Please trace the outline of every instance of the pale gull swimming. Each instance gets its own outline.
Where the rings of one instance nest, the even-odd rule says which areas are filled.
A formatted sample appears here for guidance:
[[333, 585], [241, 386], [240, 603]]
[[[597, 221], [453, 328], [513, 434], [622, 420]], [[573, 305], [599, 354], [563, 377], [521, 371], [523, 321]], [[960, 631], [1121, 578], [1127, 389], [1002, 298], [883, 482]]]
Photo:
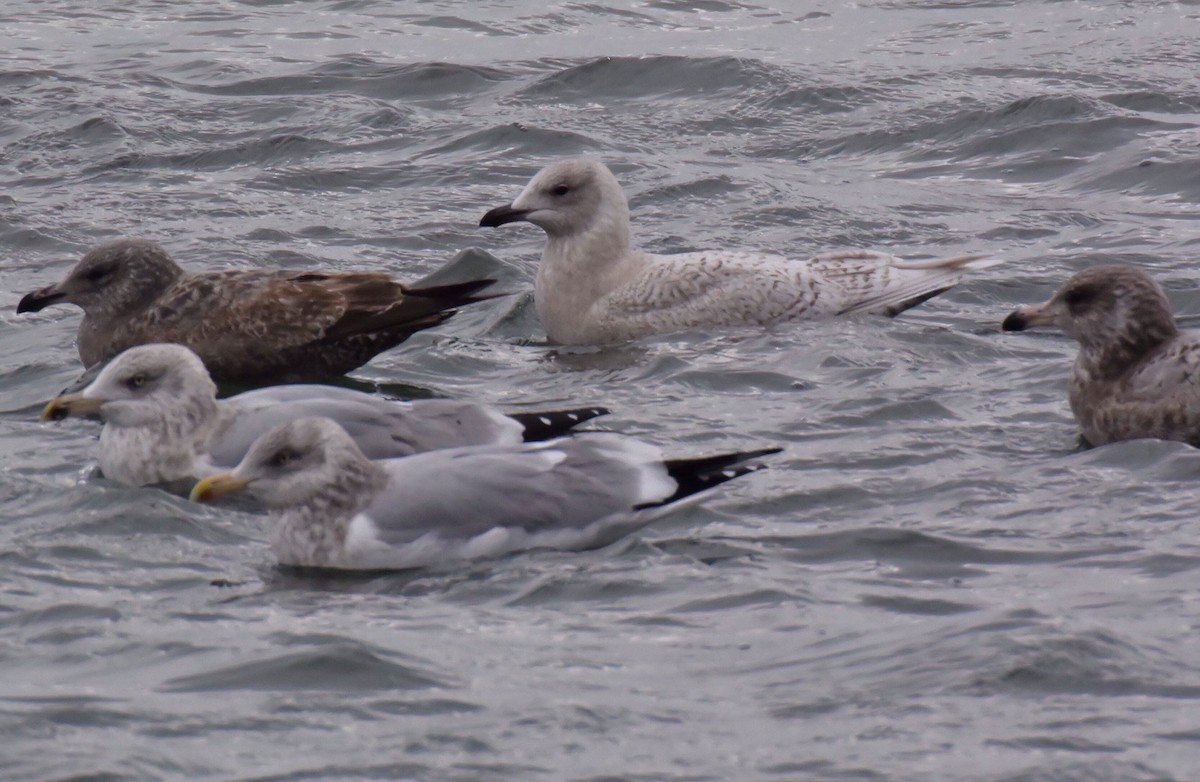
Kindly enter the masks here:
[[232, 491], [248, 490], [270, 509], [274, 518], [272, 538], [277, 560], [286, 565], [349, 569], [392, 569], [497, 555], [529, 548], [582, 549], [606, 545], [670, 512], [700, 500], [712, 487], [762, 466], [743, 464], [746, 460], [778, 451], [773, 449], [664, 461], [660, 451], [647, 443], [613, 434], [587, 434], [535, 444], [465, 448], [430, 452], [401, 459], [368, 461], [346, 433], [329, 419], [314, 418], [286, 423], [259, 439], [236, 470], [203, 479], [194, 488], [191, 499], [207, 501]]
[[314, 416], [330, 417], [347, 430], [368, 458], [392, 458], [435, 449], [471, 445], [516, 445], [525, 440], [547, 439], [565, 434], [574, 426], [609, 411], [601, 407], [505, 414], [494, 408], [474, 402], [439, 399], [397, 402], [350, 389], [320, 385], [288, 385], [265, 388], [218, 400], [215, 386], [197, 355], [179, 344], [150, 344], [129, 349], [111, 361], [82, 393], [60, 396], [45, 406], [43, 420], [96, 415], [103, 420], [97, 461], [105, 477], [130, 485], [146, 485], [200, 477], [237, 466], [257, 438], [283, 422]]
[[35, 312], [57, 303], [74, 303], [84, 311], [76, 342], [83, 365], [90, 367], [136, 345], [152, 342], [183, 343], [199, 354], [217, 382], [271, 382], [315, 380], [342, 375], [401, 342], [415, 332], [439, 324], [454, 314], [453, 308], [492, 297], [477, 294], [495, 281], [483, 280], [424, 288], [408, 287], [379, 272], [328, 273], [277, 269], [235, 269], [194, 273], [186, 272], [156, 243], [140, 239], [125, 239], [91, 249], [63, 280], [25, 295], [16, 312]]
[[535, 307], [550, 340], [564, 344], [610, 343], [698, 326], [764, 325], [862, 312], [894, 315], [953, 287], [967, 271], [1000, 262], [973, 255], [912, 263], [885, 253], [861, 250], [823, 253], [805, 261], [741, 251], [712, 251], [657, 255], [633, 248], [627, 199], [608, 167], [597, 161], [573, 159], [551, 164], [539, 172], [511, 204], [487, 211], [479, 224], [492, 227], [524, 220], [543, 228], [548, 237], [535, 283]]
[[1200, 446], [1200, 332], [1178, 330], [1167, 295], [1154, 279], [1141, 268], [1117, 265], [1091, 267], [1072, 276], [1046, 303], [1017, 308], [1001, 324], [1004, 331], [1019, 331], [1038, 326], [1057, 326], [1081, 344], [1070, 379], [1069, 403], [1087, 441], [1093, 445], [1138, 438], [1177, 440]]

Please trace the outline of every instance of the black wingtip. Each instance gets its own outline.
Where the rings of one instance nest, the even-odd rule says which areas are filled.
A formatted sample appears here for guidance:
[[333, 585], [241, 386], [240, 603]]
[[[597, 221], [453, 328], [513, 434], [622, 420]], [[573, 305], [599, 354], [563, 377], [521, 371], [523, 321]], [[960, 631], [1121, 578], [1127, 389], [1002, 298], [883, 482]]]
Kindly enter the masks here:
[[752, 459], [759, 458], [780, 453], [786, 450], [782, 447], [769, 447], [760, 449], [740, 452], [732, 455], [739, 457], [736, 461], [746, 461]]
[[747, 474], [764, 469], [768, 466], [760, 463], [747, 463], [754, 459], [779, 453], [783, 448], [771, 447], [760, 449], [724, 453], [706, 457], [667, 460], [663, 463], [669, 474], [677, 483], [677, 489], [670, 497], [643, 507], [666, 505]]
[[665, 462], [669, 473], [676, 478], [675, 470], [688, 472], [703, 473], [718, 471], [754, 459], [782, 452], [783, 448], [779, 447], [770, 447], [761, 449], [723, 453], [705, 457], [670, 460]]
[[608, 408], [598, 406], [550, 411], [508, 413], [509, 417], [521, 423], [525, 428], [523, 437], [526, 442], [546, 440], [565, 435], [576, 426], [597, 417], [612, 413]]
[[449, 306], [480, 301], [510, 294], [503, 292], [491, 292], [481, 295], [476, 295], [481, 291], [495, 284], [497, 280], [488, 278], [463, 282], [440, 285], [417, 287], [406, 287], [404, 293], [408, 296], [452, 302]]
[[405, 288], [403, 297], [393, 305], [381, 311], [362, 313], [355, 313], [353, 317], [346, 317], [328, 328], [320, 341], [329, 343], [352, 337], [369, 334], [390, 334], [392, 339], [391, 346], [398, 344], [413, 333], [440, 324], [454, 315], [459, 307], [503, 296], [508, 293], [478, 293], [496, 283], [495, 279], [481, 279], [464, 282], [433, 286]]
[[902, 301], [896, 304], [886, 307], [883, 314], [888, 317], [895, 317], [902, 313], [946, 292], [952, 289], [953, 285], [945, 286], [913, 297]]

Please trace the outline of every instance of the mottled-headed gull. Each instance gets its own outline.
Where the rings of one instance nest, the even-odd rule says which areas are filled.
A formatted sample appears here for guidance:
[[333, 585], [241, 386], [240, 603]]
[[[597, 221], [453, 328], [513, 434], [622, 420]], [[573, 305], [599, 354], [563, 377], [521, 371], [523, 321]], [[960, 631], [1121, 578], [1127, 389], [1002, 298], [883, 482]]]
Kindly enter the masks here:
[[216, 387], [199, 358], [189, 348], [172, 344], [150, 344], [129, 349], [111, 361], [82, 393], [61, 396], [48, 403], [41, 416], [47, 421], [74, 415], [102, 418], [98, 463], [105, 477], [130, 485], [145, 485], [200, 477], [237, 466], [257, 438], [284, 422], [312, 416], [330, 417], [346, 430], [369, 459], [394, 458], [430, 450], [471, 445], [516, 445], [525, 441], [563, 436], [574, 426], [609, 411], [599, 407], [508, 414], [476, 402], [439, 399], [397, 402], [346, 388], [320, 385], [285, 385], [261, 389], [218, 400]]
[[408, 287], [379, 272], [330, 273], [275, 269], [237, 269], [191, 273], [184, 270], [156, 243], [141, 239], [123, 239], [91, 249], [61, 281], [25, 295], [16, 312], [36, 312], [55, 303], [74, 303], [84, 311], [76, 342], [83, 365], [90, 367], [136, 345], [152, 342], [182, 343], [198, 353], [217, 382], [272, 382], [314, 380], [342, 375], [401, 342], [415, 332], [439, 324], [454, 314], [453, 308], [491, 297], [477, 293], [495, 281], [482, 280], [432, 287]]
[[778, 449], [723, 454], [699, 459], [664, 460], [659, 450], [647, 443], [613, 434], [589, 434], [534, 444], [464, 448], [430, 452], [401, 459], [368, 461], [347, 433], [329, 419], [313, 418], [285, 423], [258, 440], [235, 470], [203, 479], [193, 488], [192, 499], [206, 502], [229, 492], [248, 490], [271, 510], [274, 521], [272, 537], [276, 557], [284, 565], [347, 569], [392, 569], [489, 556], [530, 548], [581, 549], [605, 545], [703, 497], [710, 488], [758, 468], [742, 462]]
[[1166, 293], [1150, 275], [1140, 268], [1118, 265], [1105, 265], [1088, 268], [1072, 276], [1046, 303], [1016, 308], [1001, 324], [1004, 331], [1019, 331], [1038, 326], [1057, 326], [1081, 344], [1070, 379], [1069, 403], [1087, 441], [1093, 445], [1138, 438], [1176, 439], [1200, 447], [1200, 332], [1178, 330]]
[[536, 309], [550, 340], [565, 344], [609, 343], [698, 326], [764, 325], [862, 312], [894, 315], [953, 287], [967, 271], [999, 263], [976, 254], [914, 263], [880, 252], [858, 250], [825, 253], [804, 261], [744, 251], [721, 250], [659, 255], [633, 248], [627, 199], [616, 179], [602, 162], [573, 158], [551, 164], [540, 171], [512, 203], [487, 211], [479, 224], [492, 227], [523, 220], [541, 227], [548, 236], [535, 284]]

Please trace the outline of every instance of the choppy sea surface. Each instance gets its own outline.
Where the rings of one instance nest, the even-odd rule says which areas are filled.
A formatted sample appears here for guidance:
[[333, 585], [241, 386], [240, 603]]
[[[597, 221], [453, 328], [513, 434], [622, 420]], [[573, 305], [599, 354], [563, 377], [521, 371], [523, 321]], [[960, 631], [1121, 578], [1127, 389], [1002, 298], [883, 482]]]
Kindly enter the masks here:
[[[1143, 264], [1165, 283], [1181, 315], [1200, 315], [1200, 7], [1195, 2], [646, 0], [642, 2], [284, 0], [122, 3], [51, 0], [0, 6], [0, 779], [11, 780], [1017, 780], [1196, 780], [1200, 774], [1200, 453], [1181, 444], [1145, 441], [1082, 450], [1064, 396], [1073, 345], [1061, 334], [999, 334], [998, 323], [1015, 304], [1042, 300], [1072, 271], [1101, 261]], [[456, 261], [529, 291], [543, 237], [533, 226], [475, 227], [485, 209], [508, 202], [543, 163], [581, 153], [607, 160], [629, 192], [639, 243], [658, 252], [740, 246], [803, 256], [840, 246], [887, 249], [913, 257], [992, 251], [1007, 261], [893, 321], [869, 318], [760, 330], [696, 331], [598, 350], [547, 346], [526, 293], [468, 310], [353, 373], [368, 384], [519, 406], [605, 403], [616, 413], [599, 424], [684, 454], [778, 443], [787, 451], [707, 504], [597, 552], [531, 552], [455, 567], [347, 579], [276, 568], [262, 515], [195, 505], [158, 489], [121, 488], [91, 474], [95, 426], [39, 424], [37, 409], [81, 372], [73, 346], [79, 312], [65, 307], [17, 317], [19, 295], [57, 279], [87, 247], [125, 234], [156, 238], [190, 268], [244, 265], [387, 270], [411, 280]]]

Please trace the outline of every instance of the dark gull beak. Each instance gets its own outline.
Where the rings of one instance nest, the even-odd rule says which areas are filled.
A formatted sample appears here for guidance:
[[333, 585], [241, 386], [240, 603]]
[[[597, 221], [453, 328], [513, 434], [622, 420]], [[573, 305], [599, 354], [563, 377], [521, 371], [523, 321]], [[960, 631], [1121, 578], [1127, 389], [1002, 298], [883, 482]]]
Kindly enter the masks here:
[[57, 285], [49, 285], [25, 295], [19, 302], [16, 310], [18, 314], [29, 312], [37, 312], [48, 306], [52, 305], [61, 301], [66, 297], [66, 293], [62, 292]]
[[1024, 331], [1028, 325], [1028, 321], [1019, 309], [1010, 313], [1003, 321], [1001, 325], [1001, 330], [1005, 332], [1015, 332]]
[[510, 204], [490, 209], [481, 219], [479, 225], [482, 227], [497, 227], [505, 224], [524, 220], [533, 210], [523, 209], [516, 209]]
[[1053, 325], [1055, 321], [1049, 307], [1050, 301], [1042, 304], [1019, 307], [1010, 313], [1003, 321], [1001, 325], [1001, 330], [1007, 332], [1023, 331], [1032, 327]]

